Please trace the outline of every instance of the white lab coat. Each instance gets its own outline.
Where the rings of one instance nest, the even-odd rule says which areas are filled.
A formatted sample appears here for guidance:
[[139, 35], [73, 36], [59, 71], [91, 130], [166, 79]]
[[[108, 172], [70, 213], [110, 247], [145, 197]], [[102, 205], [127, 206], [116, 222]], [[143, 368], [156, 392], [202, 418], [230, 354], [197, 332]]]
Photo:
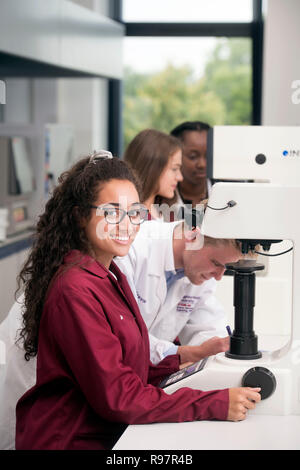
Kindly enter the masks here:
[[1, 347], [4, 352], [0, 366], [0, 450], [10, 450], [15, 448], [15, 426], [16, 422], [15, 413], [16, 404], [20, 397], [30, 388], [36, 383], [36, 358], [32, 358], [29, 362], [25, 360], [22, 345], [17, 346], [15, 342], [18, 330], [22, 327], [21, 317], [22, 311], [22, 305], [24, 301], [24, 296], [22, 295], [17, 303], [15, 302], [6, 318], [0, 325], [0, 335]]
[[153, 363], [157, 363], [164, 358], [169, 349], [174, 345], [173, 341], [178, 336], [182, 345], [198, 345], [215, 335], [223, 337], [228, 334], [226, 330], [226, 316], [222, 307], [215, 297], [216, 280], [212, 279], [199, 286], [193, 285], [186, 277], [176, 280], [168, 290], [164, 271], [174, 271], [173, 240], [173, 231], [178, 222], [168, 223], [150, 221], [142, 224], [139, 232], [131, 247], [128, 255], [122, 258], [115, 258], [116, 263], [125, 274], [138, 303], [142, 315], [149, 331], [150, 343], [150, 357]]

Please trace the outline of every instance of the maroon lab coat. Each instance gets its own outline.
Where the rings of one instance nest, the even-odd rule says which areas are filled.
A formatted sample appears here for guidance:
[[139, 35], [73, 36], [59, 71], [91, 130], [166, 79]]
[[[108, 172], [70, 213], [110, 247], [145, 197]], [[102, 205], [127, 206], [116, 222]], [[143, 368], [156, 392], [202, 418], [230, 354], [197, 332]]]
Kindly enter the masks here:
[[179, 370], [179, 355], [170, 356], [156, 366], [150, 363], [148, 332], [126, 278], [113, 262], [110, 268], [117, 278], [108, 270], [92, 258], [74, 250], [65, 257], [64, 263], [49, 289], [40, 324], [37, 363], [37, 384], [24, 394], [16, 406], [16, 449], [110, 449], [129, 424], [160, 422], [177, 422], [207, 419], [225, 420], [228, 412], [228, 390], [204, 392], [183, 388], [169, 395], [155, 385], [165, 376]]

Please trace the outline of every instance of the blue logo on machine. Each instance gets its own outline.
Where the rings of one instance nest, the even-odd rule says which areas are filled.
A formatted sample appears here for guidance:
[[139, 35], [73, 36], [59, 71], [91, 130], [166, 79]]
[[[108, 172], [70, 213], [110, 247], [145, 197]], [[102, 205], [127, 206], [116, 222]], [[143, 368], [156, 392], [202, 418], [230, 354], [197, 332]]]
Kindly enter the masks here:
[[292, 157], [300, 157], [300, 150], [285, 150], [282, 152], [282, 156], [285, 157], [289, 156]]

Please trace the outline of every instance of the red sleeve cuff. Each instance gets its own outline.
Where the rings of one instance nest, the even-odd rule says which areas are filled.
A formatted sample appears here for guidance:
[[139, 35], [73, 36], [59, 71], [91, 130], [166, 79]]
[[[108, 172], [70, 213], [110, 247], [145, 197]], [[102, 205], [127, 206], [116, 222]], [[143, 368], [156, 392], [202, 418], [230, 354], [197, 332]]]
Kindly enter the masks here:
[[150, 362], [149, 367], [148, 379], [148, 383], [152, 385], [157, 385], [167, 376], [179, 370], [180, 358], [178, 354], [170, 355], [166, 357], [156, 365], [155, 365]]

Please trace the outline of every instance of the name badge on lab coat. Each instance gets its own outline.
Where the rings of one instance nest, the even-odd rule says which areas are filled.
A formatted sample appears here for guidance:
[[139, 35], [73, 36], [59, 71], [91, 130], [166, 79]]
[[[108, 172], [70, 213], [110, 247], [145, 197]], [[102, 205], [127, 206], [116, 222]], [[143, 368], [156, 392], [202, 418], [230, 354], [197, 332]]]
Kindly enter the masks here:
[[196, 303], [200, 298], [201, 297], [195, 296], [191, 296], [185, 295], [180, 301], [177, 305], [176, 311], [183, 313], [191, 313], [193, 310]]

